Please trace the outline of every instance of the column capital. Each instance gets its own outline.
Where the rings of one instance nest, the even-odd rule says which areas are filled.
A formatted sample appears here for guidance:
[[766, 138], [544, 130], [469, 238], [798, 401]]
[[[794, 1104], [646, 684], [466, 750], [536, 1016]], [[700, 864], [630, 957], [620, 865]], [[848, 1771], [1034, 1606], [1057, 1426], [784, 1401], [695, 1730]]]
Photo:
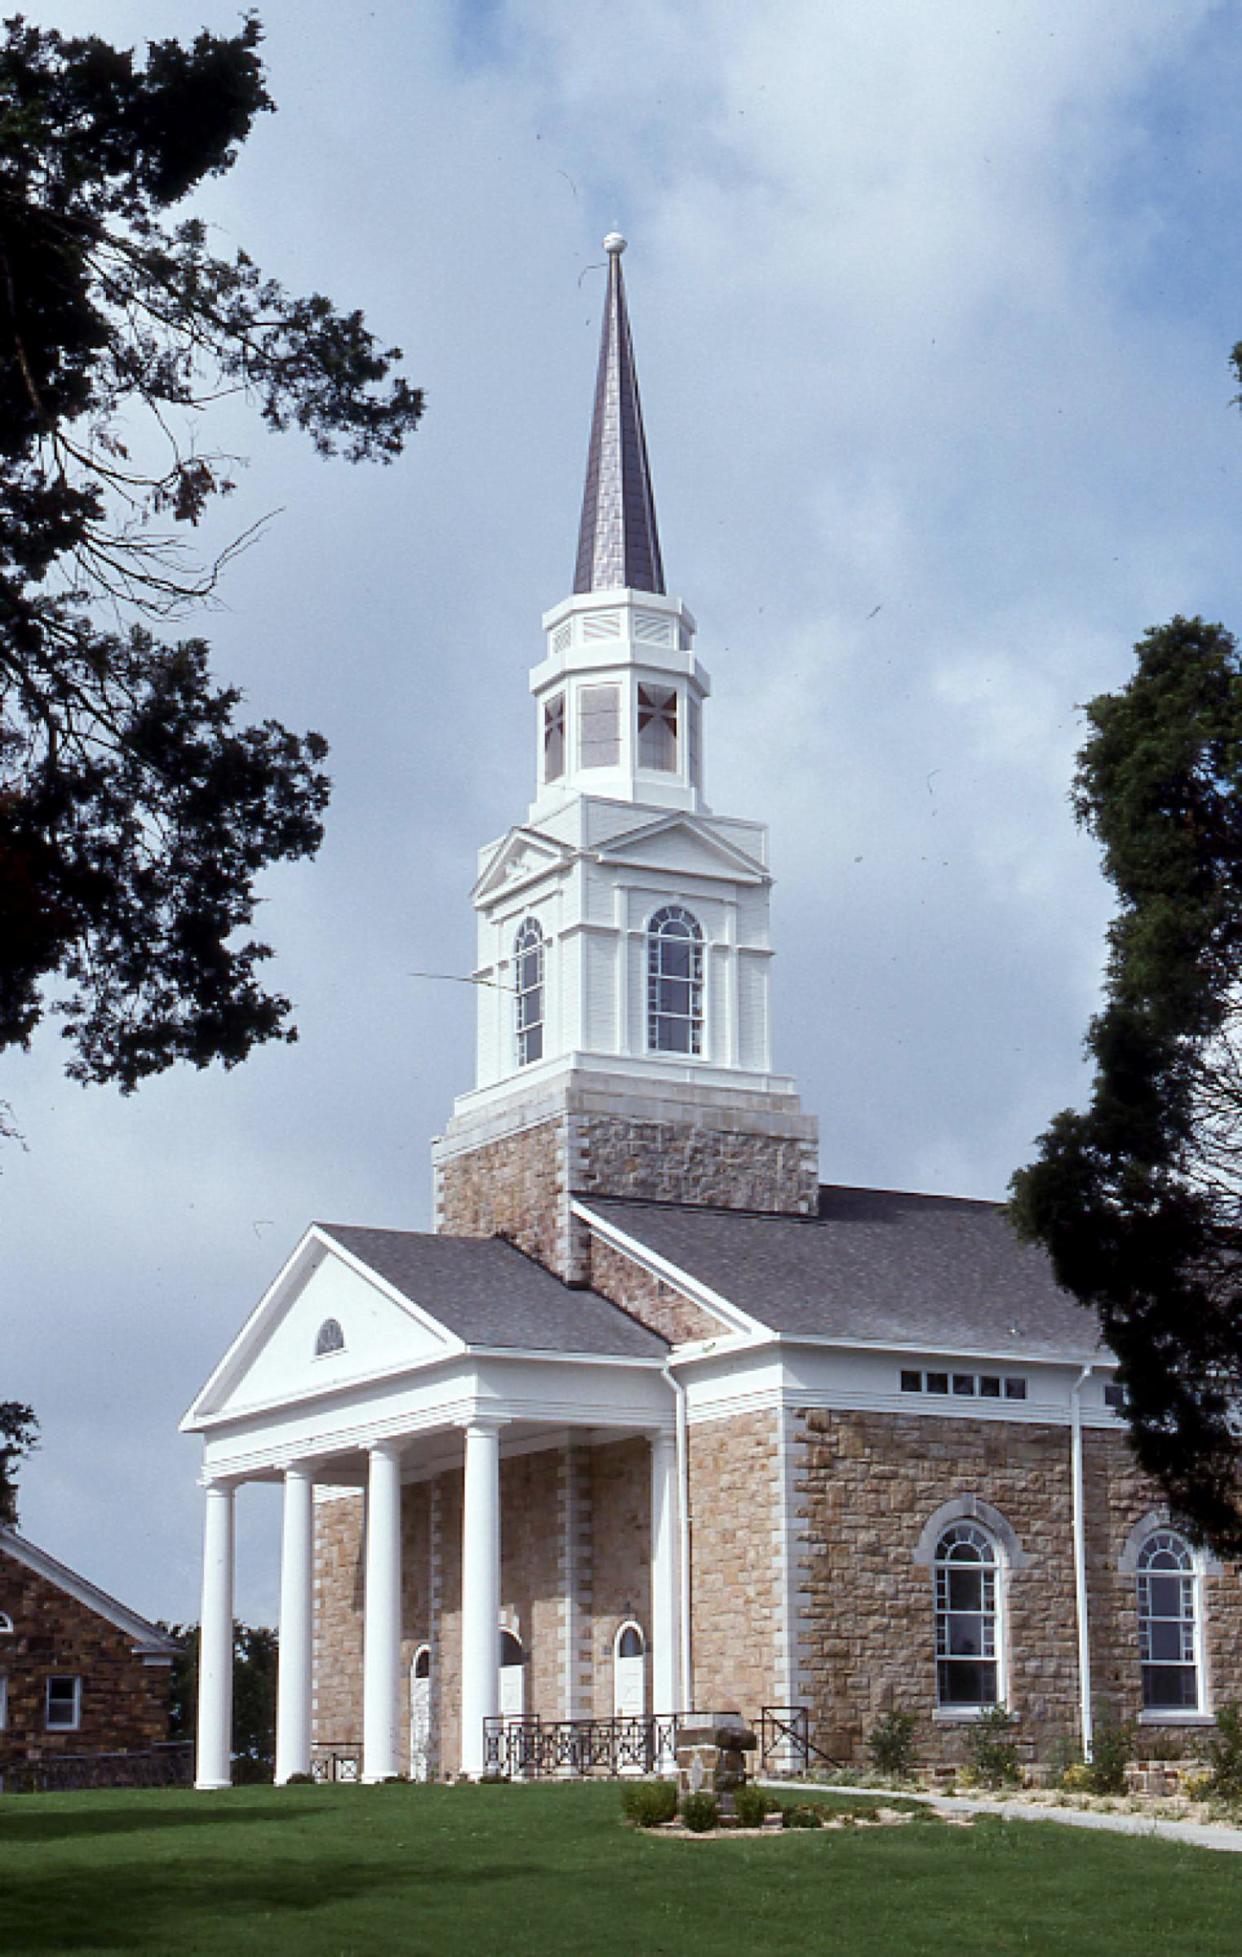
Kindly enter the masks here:
[[462, 1417], [457, 1423], [464, 1433], [498, 1434], [501, 1429], [512, 1423], [508, 1416], [480, 1413]]
[[227, 1495], [231, 1497], [242, 1483], [242, 1477], [216, 1474], [204, 1471], [199, 1477], [199, 1484], [205, 1494]]
[[399, 1461], [405, 1442], [405, 1437], [386, 1437], [369, 1443], [365, 1449], [369, 1456], [374, 1456], [393, 1461]]
[[281, 1470], [283, 1478], [287, 1481], [292, 1480], [314, 1481], [317, 1465], [316, 1461], [304, 1458], [290, 1460], [284, 1463]]

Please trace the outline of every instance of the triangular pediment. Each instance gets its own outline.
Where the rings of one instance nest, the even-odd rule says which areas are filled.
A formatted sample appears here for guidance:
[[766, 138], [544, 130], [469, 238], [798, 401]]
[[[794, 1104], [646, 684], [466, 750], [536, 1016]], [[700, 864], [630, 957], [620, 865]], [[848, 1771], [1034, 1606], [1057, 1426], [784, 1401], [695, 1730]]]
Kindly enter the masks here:
[[569, 860], [575, 854], [571, 848], [541, 831], [519, 826], [509, 831], [480, 875], [471, 894], [476, 904], [500, 893], [522, 887]]
[[[314, 1225], [306, 1234], [194, 1402], [181, 1426], [192, 1431], [207, 1417], [242, 1413], [288, 1400], [332, 1393], [396, 1371], [427, 1364], [464, 1351], [461, 1339], [339, 1243], [322, 1226]], [[329, 1350], [317, 1351], [321, 1333], [331, 1323], [339, 1328], [340, 1340], [328, 1339]]]
[[709, 821], [683, 812], [673, 812], [599, 844], [595, 853], [601, 862], [622, 864], [635, 869], [654, 869], [690, 872], [753, 884], [768, 884], [772, 879], [766, 865], [721, 835]]

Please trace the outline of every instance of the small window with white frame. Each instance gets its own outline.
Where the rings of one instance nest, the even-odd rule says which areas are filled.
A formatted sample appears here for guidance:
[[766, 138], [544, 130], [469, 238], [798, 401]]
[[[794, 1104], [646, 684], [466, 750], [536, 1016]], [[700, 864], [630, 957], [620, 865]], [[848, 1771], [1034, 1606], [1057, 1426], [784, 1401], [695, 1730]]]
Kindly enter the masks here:
[[79, 1729], [81, 1714], [81, 1677], [72, 1675], [54, 1675], [47, 1678], [45, 1689], [45, 1723], [47, 1731], [69, 1731]]
[[615, 682], [583, 685], [578, 691], [579, 767], [587, 769], [617, 766], [620, 760], [620, 688]]
[[1160, 1528], [1148, 1536], [1137, 1556], [1137, 1598], [1143, 1710], [1155, 1713], [1199, 1713], [1202, 1709], [1202, 1669], [1200, 1657], [1201, 1609], [1199, 1574], [1190, 1545], [1174, 1529]]
[[516, 1000], [515, 1015], [518, 1066], [528, 1065], [543, 1058], [544, 1030], [545, 941], [538, 922], [529, 916], [518, 930], [514, 947], [514, 967]]
[[336, 1318], [328, 1318], [322, 1322], [316, 1335], [314, 1350], [315, 1357], [327, 1357], [345, 1350], [345, 1339], [343, 1329]]
[[565, 695], [560, 693], [544, 704], [543, 725], [544, 779], [550, 783], [563, 777], [565, 766]]
[[937, 1704], [943, 1711], [982, 1712], [1002, 1702], [1002, 1594], [1000, 1553], [990, 1534], [975, 1522], [964, 1520], [952, 1523], [939, 1535], [933, 1566], [935, 1621]]
[[0, 1611], [0, 1636], [8, 1636], [14, 1634], [14, 1626], [12, 1618], [7, 1612]]
[[640, 768], [674, 773], [678, 765], [678, 701], [676, 688], [640, 683], [637, 692], [638, 759]]

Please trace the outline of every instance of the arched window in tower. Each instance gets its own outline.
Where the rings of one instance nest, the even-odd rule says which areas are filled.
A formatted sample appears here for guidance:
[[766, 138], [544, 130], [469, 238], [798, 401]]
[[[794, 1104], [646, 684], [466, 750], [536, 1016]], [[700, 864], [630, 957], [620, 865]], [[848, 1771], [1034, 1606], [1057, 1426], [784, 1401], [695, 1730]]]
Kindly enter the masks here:
[[667, 906], [653, 915], [648, 926], [648, 1046], [651, 1051], [688, 1054], [702, 1053], [703, 1012], [703, 934], [697, 919], [681, 906]]
[[999, 1704], [1001, 1647], [998, 1579], [1000, 1575], [999, 1552], [990, 1535], [974, 1522], [958, 1521], [946, 1528], [935, 1547], [934, 1579], [937, 1677], [937, 1703], [944, 1708], [986, 1708]]
[[678, 764], [677, 740], [678, 709], [676, 688], [640, 683], [637, 692], [638, 718], [638, 760], [640, 768], [675, 772]]
[[517, 1063], [524, 1066], [539, 1060], [543, 1055], [544, 1016], [545, 942], [541, 928], [534, 918], [527, 918], [518, 931], [514, 948], [514, 965], [516, 1000]]
[[1199, 1617], [1198, 1576], [1192, 1551], [1186, 1541], [1171, 1529], [1155, 1530], [1144, 1543], [1137, 1558], [1137, 1591], [1143, 1708], [1152, 1711], [1199, 1711], [1201, 1703], [1198, 1639]]

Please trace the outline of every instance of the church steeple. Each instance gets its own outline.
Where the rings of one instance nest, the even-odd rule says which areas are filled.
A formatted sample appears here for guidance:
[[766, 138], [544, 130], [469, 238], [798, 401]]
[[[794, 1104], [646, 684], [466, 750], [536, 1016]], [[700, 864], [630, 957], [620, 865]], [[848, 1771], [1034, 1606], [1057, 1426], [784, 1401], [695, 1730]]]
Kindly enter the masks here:
[[608, 280], [573, 591], [577, 594], [620, 587], [663, 595], [665, 588], [654, 501], [621, 264], [627, 240], [614, 231], [603, 240], [608, 257]]

